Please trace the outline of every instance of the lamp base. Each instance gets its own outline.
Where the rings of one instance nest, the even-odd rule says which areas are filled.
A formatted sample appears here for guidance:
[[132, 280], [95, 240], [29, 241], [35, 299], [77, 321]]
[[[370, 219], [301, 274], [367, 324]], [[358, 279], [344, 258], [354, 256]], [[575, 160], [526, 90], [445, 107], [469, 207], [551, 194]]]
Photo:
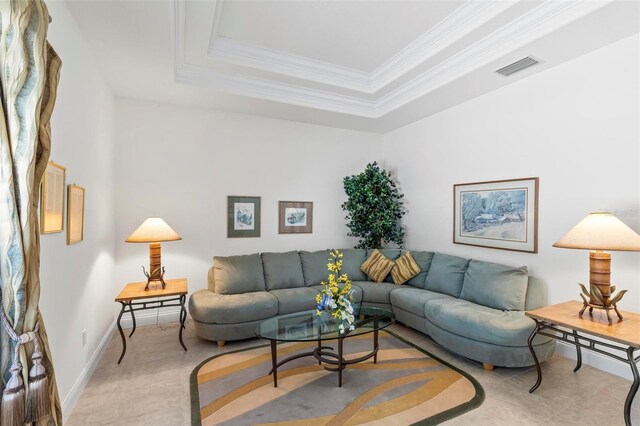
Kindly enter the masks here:
[[594, 309], [598, 309], [605, 310], [609, 324], [612, 324], [612, 319], [609, 311], [613, 309], [620, 321], [624, 319], [617, 308], [617, 304], [622, 298], [627, 291], [628, 290], [621, 290], [617, 295], [613, 296], [616, 286], [611, 286], [607, 289], [609, 294], [605, 296], [598, 286], [594, 284], [591, 285], [591, 291], [587, 291], [585, 285], [578, 283], [582, 290], [580, 296], [583, 301], [583, 306], [579, 313], [580, 318], [588, 307], [590, 316]]
[[594, 309], [605, 310], [609, 324], [612, 324], [612, 319], [610, 315], [609, 311], [613, 309], [618, 316], [619, 320], [623, 320], [622, 316], [618, 310], [616, 305], [611, 305], [607, 307], [583, 301], [583, 307], [579, 313], [580, 318], [583, 314], [587, 307], [589, 308], [589, 314], [591, 315]]
[[149, 284], [153, 282], [161, 282], [163, 290], [165, 288], [166, 284], [163, 278], [165, 271], [165, 267], [154, 269], [151, 274], [146, 272], [144, 266], [142, 266], [143, 271], [145, 275], [148, 279], [144, 290], [147, 291], [149, 290]]

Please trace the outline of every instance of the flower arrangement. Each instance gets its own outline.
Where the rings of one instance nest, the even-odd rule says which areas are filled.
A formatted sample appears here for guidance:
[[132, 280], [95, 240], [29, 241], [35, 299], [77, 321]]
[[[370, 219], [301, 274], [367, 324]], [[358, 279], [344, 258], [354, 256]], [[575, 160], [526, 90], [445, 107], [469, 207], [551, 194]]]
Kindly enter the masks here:
[[343, 254], [337, 250], [331, 250], [329, 261], [327, 265], [329, 271], [328, 282], [320, 282], [324, 289], [316, 296], [317, 308], [317, 315], [321, 315], [326, 311], [330, 312], [332, 316], [339, 324], [339, 333], [344, 334], [347, 330], [351, 331], [354, 330], [354, 308], [351, 281], [346, 274], [340, 274]]

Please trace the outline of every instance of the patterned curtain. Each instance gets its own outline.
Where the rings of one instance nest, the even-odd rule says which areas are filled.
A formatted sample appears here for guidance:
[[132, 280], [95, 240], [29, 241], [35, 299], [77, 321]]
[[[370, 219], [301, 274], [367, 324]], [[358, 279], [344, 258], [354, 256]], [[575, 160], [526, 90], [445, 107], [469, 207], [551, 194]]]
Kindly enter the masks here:
[[[3, 391], [2, 406], [2, 426], [17, 424], [20, 420], [13, 408], [7, 401], [18, 393], [10, 394], [11, 367], [16, 352], [22, 369], [18, 375], [25, 389], [10, 404], [19, 403], [26, 409], [22, 423], [32, 421], [39, 425], [62, 425], [62, 419], [56, 384], [45, 327], [38, 307], [40, 292], [40, 249], [38, 215], [39, 187], [50, 155], [50, 120], [56, 97], [61, 61], [46, 39], [49, 17], [44, 0], [0, 0], [0, 96], [2, 113], [0, 117], [0, 287], [5, 321], [15, 331], [12, 335], [36, 340], [36, 346], [29, 344], [18, 344], [18, 351], [14, 352], [16, 342], [4, 328], [0, 326], [0, 387]], [[44, 366], [48, 378], [46, 392], [46, 409], [44, 417], [29, 417], [29, 399], [32, 392], [34, 352], [42, 352], [42, 359], [35, 362]]]

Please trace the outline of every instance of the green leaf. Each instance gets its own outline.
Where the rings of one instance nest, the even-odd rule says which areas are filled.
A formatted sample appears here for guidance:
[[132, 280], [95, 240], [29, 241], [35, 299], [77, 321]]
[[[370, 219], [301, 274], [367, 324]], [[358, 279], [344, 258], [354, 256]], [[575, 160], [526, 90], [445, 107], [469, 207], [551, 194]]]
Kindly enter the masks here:
[[616, 288], [615, 284], [614, 286], [613, 284], [610, 288], [610, 293], [613, 294], [615, 292]]

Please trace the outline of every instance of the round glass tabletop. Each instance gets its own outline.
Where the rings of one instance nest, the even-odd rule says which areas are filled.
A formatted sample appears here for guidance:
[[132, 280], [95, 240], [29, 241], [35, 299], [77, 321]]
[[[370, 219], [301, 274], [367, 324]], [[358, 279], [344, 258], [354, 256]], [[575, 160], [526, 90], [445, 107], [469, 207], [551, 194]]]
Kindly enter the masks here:
[[313, 341], [337, 339], [365, 334], [388, 327], [396, 321], [392, 312], [383, 308], [357, 306], [355, 310], [355, 329], [343, 333], [339, 331], [340, 322], [327, 313], [320, 315], [314, 310], [283, 315], [265, 320], [257, 326], [255, 332], [258, 336], [269, 340], [286, 341]]

